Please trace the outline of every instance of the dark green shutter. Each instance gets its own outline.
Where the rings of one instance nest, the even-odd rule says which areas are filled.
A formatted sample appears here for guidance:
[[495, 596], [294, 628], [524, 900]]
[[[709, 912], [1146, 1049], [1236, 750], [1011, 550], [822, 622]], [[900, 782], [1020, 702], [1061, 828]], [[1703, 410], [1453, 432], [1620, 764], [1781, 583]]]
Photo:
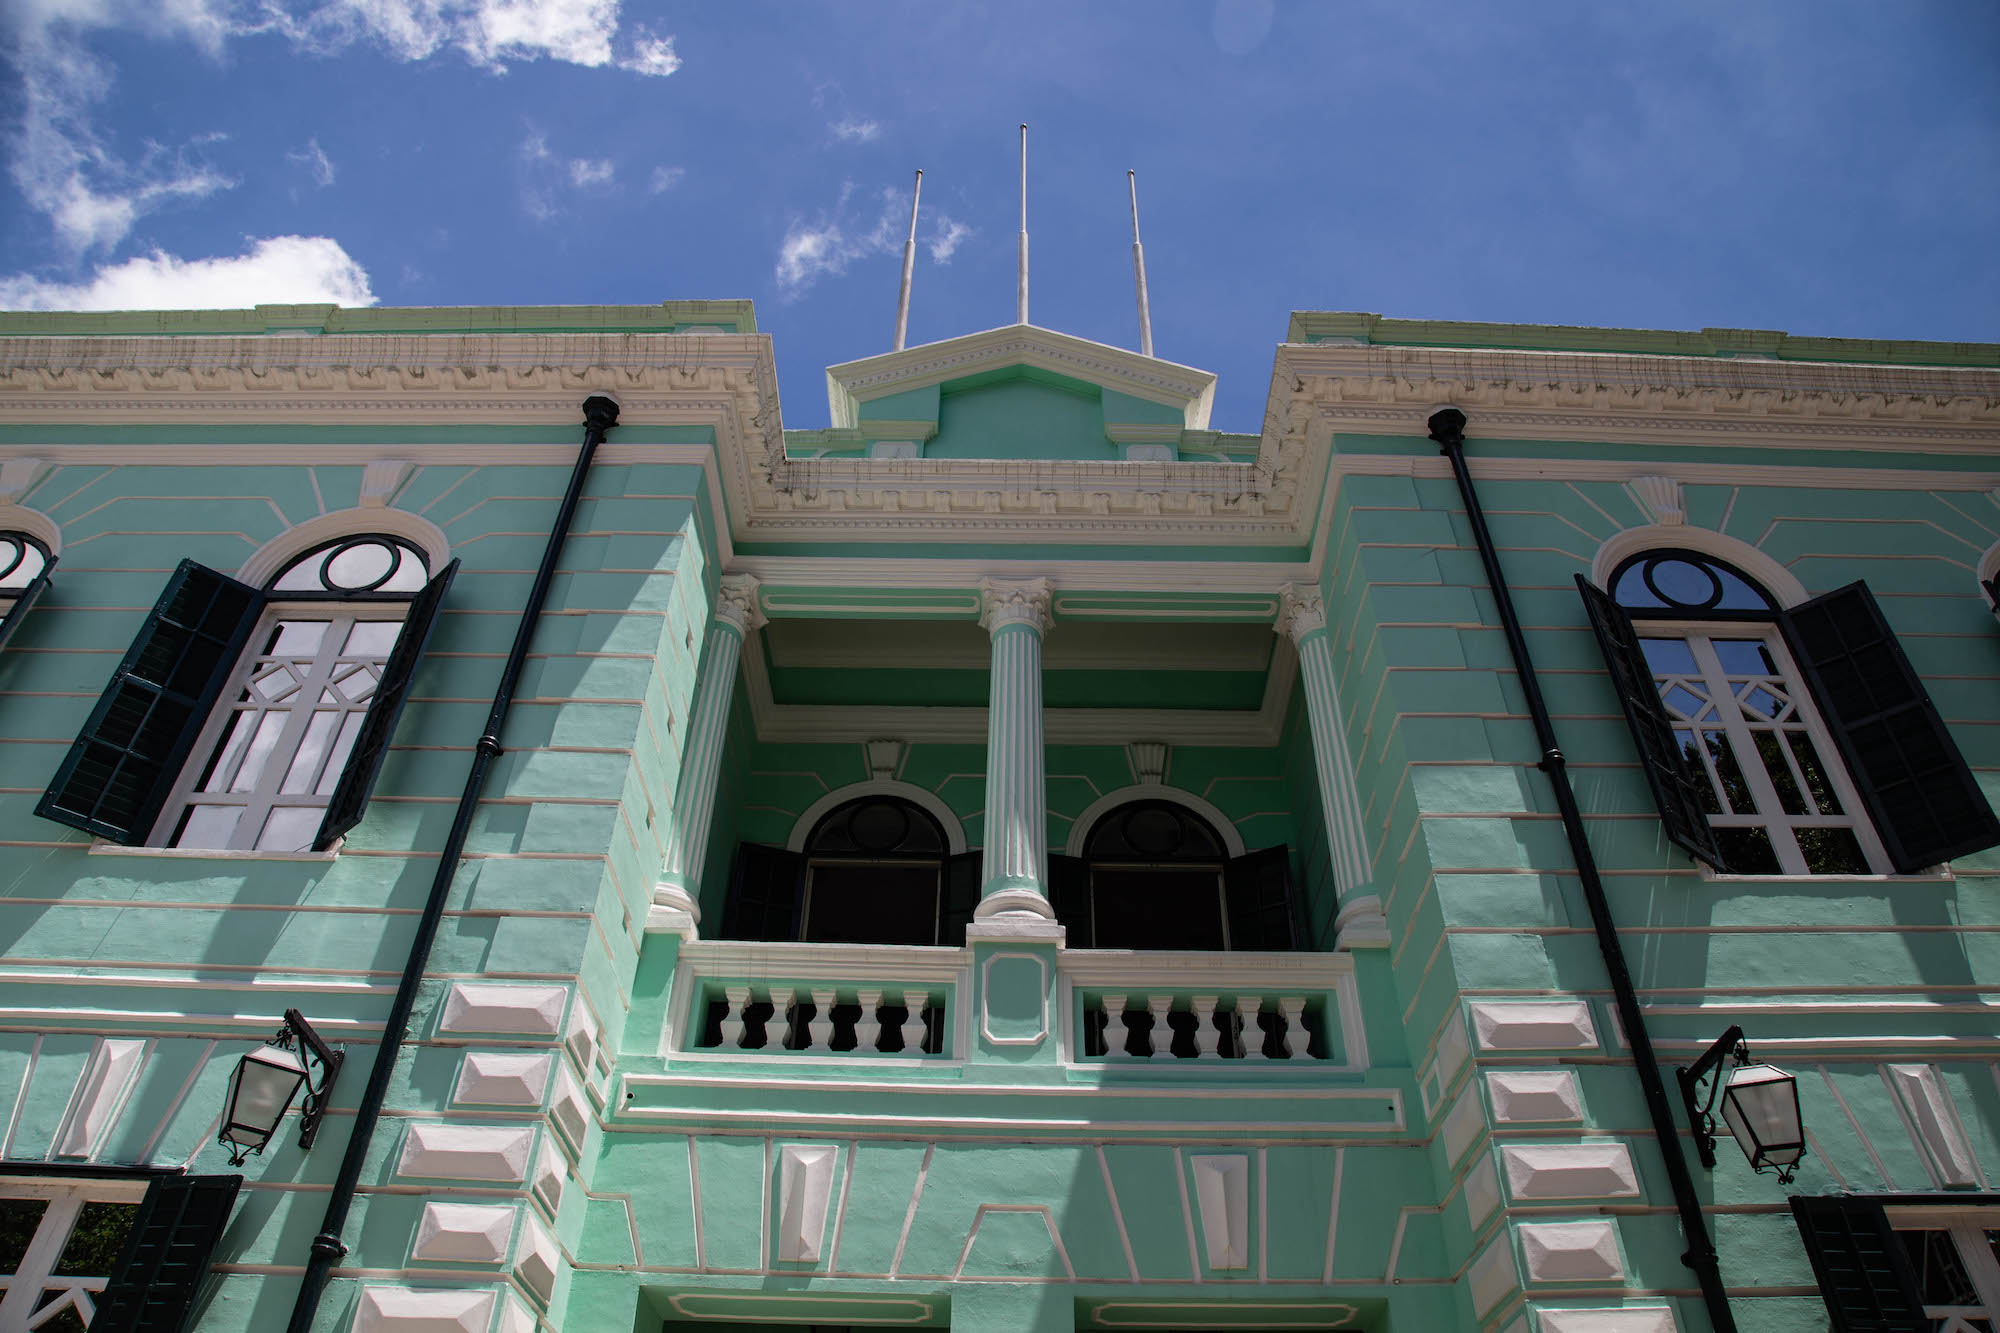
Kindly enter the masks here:
[[1832, 1333], [1928, 1333], [1934, 1322], [1925, 1317], [1916, 1276], [1901, 1240], [1891, 1228], [1881, 1205], [1876, 1200], [1831, 1196], [1815, 1197], [1795, 1196], [1789, 1201], [1831, 1319]]
[[409, 693], [415, 672], [427, 647], [438, 618], [441, 603], [461, 563], [454, 559], [411, 600], [408, 611], [338, 782], [331, 793], [324, 819], [312, 845], [315, 851], [323, 851], [361, 820], [388, 750], [390, 740]]
[[215, 702], [230, 678], [264, 604], [263, 593], [191, 561], [182, 562], [144, 623], [36, 809], [36, 814], [123, 844], [144, 843]]
[[1094, 919], [1087, 862], [1079, 858], [1050, 854], [1048, 858], [1048, 897], [1058, 922], [1066, 928], [1065, 947], [1072, 949], [1094, 949]]
[[943, 869], [943, 889], [940, 920], [937, 940], [940, 945], [959, 947], [966, 943], [966, 931], [976, 912], [980, 899], [983, 851], [976, 849], [947, 857]]
[[0, 648], [4, 648], [6, 643], [25, 618], [29, 611], [46, 590], [56, 563], [56, 557], [48, 557], [43, 568], [16, 596], [4, 616], [0, 616]]
[[190, 1323], [198, 1291], [243, 1179], [240, 1175], [162, 1177], [153, 1181], [141, 1202], [121, 1254], [96, 1305], [98, 1311], [90, 1324], [91, 1333], [181, 1333]]
[[2000, 843], [2000, 824], [1871, 594], [1859, 581], [1781, 613], [1780, 624], [1895, 870], [1908, 874]]
[[1989, 600], [1989, 607], [1996, 612], [2000, 612], [2000, 576], [1982, 581], [1982, 586], [1987, 593]]
[[1652, 792], [1666, 837], [1692, 857], [1719, 871], [1728, 870], [1701, 802], [1705, 777], [1697, 777], [1676, 737], [1630, 617], [1611, 598], [1579, 576], [1574, 577], [1635, 744], [1641, 769]]
[[746, 842], [739, 845], [720, 937], [739, 940], [794, 941], [800, 938], [806, 856], [782, 848]]
[[1301, 904], [1291, 877], [1289, 847], [1281, 846], [1254, 851], [1228, 861], [1224, 868], [1224, 897], [1232, 951], [1292, 951], [1309, 949]]

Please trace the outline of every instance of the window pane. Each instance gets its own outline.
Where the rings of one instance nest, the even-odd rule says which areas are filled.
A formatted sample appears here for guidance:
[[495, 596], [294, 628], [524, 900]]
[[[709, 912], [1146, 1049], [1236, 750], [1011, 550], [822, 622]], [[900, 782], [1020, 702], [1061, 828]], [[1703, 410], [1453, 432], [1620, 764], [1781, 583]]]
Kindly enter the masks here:
[[1658, 639], [1654, 638], [1641, 638], [1640, 646], [1650, 667], [1656, 675], [1700, 676], [1700, 672], [1688, 642], [1683, 638]]
[[1752, 676], [1774, 676], [1780, 674], [1764, 639], [1727, 639], [1717, 638], [1711, 640], [1719, 661], [1725, 672], [1731, 677]]
[[242, 807], [231, 805], [196, 805], [190, 807], [179, 831], [173, 841], [173, 846], [206, 849], [219, 849], [226, 848], [242, 813]]
[[1781, 868], [1766, 830], [1762, 828], [1716, 827], [1714, 831], [1718, 845], [1733, 874], [1779, 874]]
[[315, 795], [328, 796], [338, 784], [340, 776], [346, 765], [359, 731], [365, 720], [365, 714], [360, 712], [350, 712], [345, 717], [319, 782], [315, 788]]
[[1708, 814], [1724, 813], [1714, 778], [1709, 775], [1707, 760], [1700, 737], [1708, 733], [1700, 733], [1690, 730], [1676, 730], [1675, 735], [1680, 744], [1683, 755], [1690, 768], [1700, 781], [1697, 792], [1703, 811]]
[[342, 649], [343, 656], [388, 658], [403, 624], [398, 620], [360, 620], [354, 624]]
[[53, 1271], [56, 1276], [108, 1276], [121, 1250], [138, 1209], [137, 1203], [91, 1201], [83, 1205]]
[[1816, 874], [1868, 874], [1870, 869], [1853, 829], [1845, 827], [1803, 827], [1793, 830], [1810, 872]]
[[1795, 756], [1816, 812], [1822, 814], [1839, 814], [1844, 812], [1837, 795], [1818, 756], [1812, 740], [1805, 731], [1786, 732], [1786, 737]]
[[276, 635], [267, 652], [273, 655], [311, 656], [317, 653], [324, 639], [328, 621], [288, 621], [280, 622]]
[[1786, 754], [1778, 735], [1772, 730], [1759, 730], [1752, 733], [1753, 740], [1764, 768], [1777, 792], [1782, 811], [1787, 814], [1799, 815], [1808, 813], [1803, 796], [1787, 762]]
[[38, 1312], [48, 1309], [59, 1301], [64, 1302], [61, 1308], [39, 1319], [31, 1318], [30, 1328], [36, 1333], [84, 1333], [87, 1327], [77, 1311], [69, 1288], [46, 1288], [37, 1308]]
[[243, 792], [254, 790], [264, 767], [276, 747], [289, 713], [283, 709], [265, 713], [261, 716], [242, 763], [230, 784], [230, 791]]
[[385, 544], [372, 542], [346, 548], [326, 562], [325, 580], [338, 589], [357, 589], [373, 587], [386, 578], [393, 568], [396, 558], [395, 550]]
[[1926, 1305], [1976, 1306], [1980, 1303], [1977, 1293], [1960, 1259], [1950, 1232], [1942, 1230], [1898, 1232], [1917, 1277], [1921, 1298]]
[[38, 1199], [0, 1198], [0, 1272], [11, 1274], [17, 1270], [47, 1208], [47, 1201]]
[[329, 744], [343, 715], [336, 711], [318, 710], [313, 713], [305, 734], [287, 771], [280, 789], [283, 794], [301, 794], [313, 789]]
[[317, 806], [307, 807], [277, 807], [272, 810], [256, 843], [257, 849], [279, 851], [303, 851], [308, 849], [324, 818], [324, 811]]
[[1739, 766], [1735, 752], [1724, 731], [1710, 728], [1700, 733], [1715, 761], [1716, 773], [1731, 813], [1744, 814], [1756, 813], [1754, 796]]
[[259, 715], [254, 712], [238, 712], [231, 721], [224, 741], [218, 748], [199, 787], [202, 792], [227, 791], [230, 778], [255, 727]]
[[46, 563], [38, 547], [14, 534], [0, 535], [0, 588], [18, 590], [23, 588], [41, 573]]

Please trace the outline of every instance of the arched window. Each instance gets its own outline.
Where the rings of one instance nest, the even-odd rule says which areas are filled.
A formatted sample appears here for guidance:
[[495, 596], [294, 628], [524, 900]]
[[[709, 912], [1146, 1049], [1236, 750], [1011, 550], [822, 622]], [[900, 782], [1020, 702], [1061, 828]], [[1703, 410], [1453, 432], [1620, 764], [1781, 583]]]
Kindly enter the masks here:
[[2000, 839], [2000, 828], [1868, 590], [1858, 583], [1788, 609], [1741, 569], [1714, 555], [1679, 548], [1631, 554], [1606, 578], [1609, 596], [1577, 578], [1670, 839], [1715, 868], [1741, 874], [1846, 875], [1917, 870]]
[[144, 625], [37, 812], [120, 842], [216, 850], [323, 851], [360, 819], [456, 562], [433, 574], [426, 553], [402, 537], [360, 533], [326, 541], [293, 558], [256, 590], [192, 562], [183, 562]]
[[1231, 859], [1222, 836], [1186, 804], [1148, 797], [1120, 805], [1102, 815], [1084, 836], [1080, 858], [1051, 856], [1051, 900], [1059, 918], [1070, 932], [1070, 947], [1147, 950], [1292, 950], [1306, 947], [1301, 914], [1291, 880], [1287, 847], [1269, 848]]
[[42, 542], [26, 533], [17, 531], [0, 531], [0, 646], [3, 646], [45, 588], [54, 562], [49, 550]]
[[725, 938], [912, 945], [963, 944], [966, 924], [978, 899], [979, 852], [952, 854], [948, 837], [936, 817], [914, 802], [877, 791], [836, 805], [815, 823], [798, 852], [746, 842], [740, 847], [722, 934]]

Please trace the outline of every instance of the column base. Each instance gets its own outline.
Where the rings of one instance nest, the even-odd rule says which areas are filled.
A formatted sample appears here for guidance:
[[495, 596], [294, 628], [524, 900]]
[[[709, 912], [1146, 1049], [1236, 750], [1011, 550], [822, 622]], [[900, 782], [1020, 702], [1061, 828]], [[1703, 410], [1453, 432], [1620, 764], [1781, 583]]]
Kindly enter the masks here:
[[1371, 894], [1351, 898], [1342, 903], [1335, 918], [1335, 950], [1340, 951], [1369, 948], [1388, 948], [1391, 942], [1389, 930], [1379, 897]]
[[1003, 881], [1001, 886], [986, 891], [967, 930], [967, 940], [1030, 940], [1062, 944], [1067, 931], [1055, 918], [1052, 906], [1032, 881], [1008, 883]]
[[663, 881], [655, 886], [644, 929], [647, 934], [672, 933], [687, 941], [699, 938], [698, 925], [701, 913], [697, 903], [684, 887], [671, 881]]

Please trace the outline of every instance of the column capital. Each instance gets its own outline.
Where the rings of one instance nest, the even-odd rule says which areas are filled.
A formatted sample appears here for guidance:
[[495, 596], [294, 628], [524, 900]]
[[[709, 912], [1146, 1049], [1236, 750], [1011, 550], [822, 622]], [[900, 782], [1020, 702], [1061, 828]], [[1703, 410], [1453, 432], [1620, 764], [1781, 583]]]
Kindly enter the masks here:
[[981, 580], [979, 587], [981, 606], [980, 624], [991, 633], [1009, 625], [1026, 624], [1040, 634], [1045, 634], [1052, 624], [1051, 606], [1053, 589], [1050, 580], [1043, 578], [1026, 580]]
[[1316, 585], [1286, 583], [1279, 587], [1280, 604], [1274, 628], [1277, 632], [1290, 638], [1296, 643], [1312, 632], [1325, 628], [1326, 621], [1322, 597]]
[[758, 593], [760, 582], [755, 576], [745, 573], [732, 573], [721, 576], [714, 611], [715, 617], [745, 634], [764, 625], [767, 621], [759, 606]]

